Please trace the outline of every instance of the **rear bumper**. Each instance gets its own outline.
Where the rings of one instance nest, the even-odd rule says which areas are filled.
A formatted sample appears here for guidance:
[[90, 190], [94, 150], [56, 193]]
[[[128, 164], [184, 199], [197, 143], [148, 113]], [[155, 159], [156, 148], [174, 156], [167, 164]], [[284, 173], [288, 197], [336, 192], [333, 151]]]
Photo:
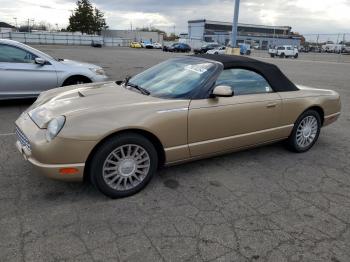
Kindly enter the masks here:
[[336, 121], [339, 117], [340, 116], [340, 112], [335, 113], [330, 115], [325, 116], [324, 119], [323, 126], [326, 126], [331, 124]]
[[[82, 181], [84, 172], [85, 165], [84, 163], [70, 164], [45, 164], [38, 161], [33, 157], [30, 150], [22, 145], [18, 140], [16, 146], [18, 150], [24, 158], [24, 159], [28, 161], [42, 174], [50, 178], [58, 180], [67, 181]], [[76, 170], [74, 171], [76, 172], [68, 174], [62, 171], [68, 168]]]

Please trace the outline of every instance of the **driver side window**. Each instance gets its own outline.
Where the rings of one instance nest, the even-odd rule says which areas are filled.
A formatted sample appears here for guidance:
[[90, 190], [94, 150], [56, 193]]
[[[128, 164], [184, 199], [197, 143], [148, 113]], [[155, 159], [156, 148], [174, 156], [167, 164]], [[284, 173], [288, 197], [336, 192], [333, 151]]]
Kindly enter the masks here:
[[34, 63], [36, 56], [31, 53], [19, 48], [7, 45], [0, 45], [0, 62], [15, 63]]
[[227, 69], [222, 72], [216, 81], [216, 85], [225, 85], [230, 86], [235, 96], [240, 95], [254, 94], [267, 93], [274, 92], [264, 77], [259, 74], [255, 72], [250, 70], [242, 69], [234, 68], [236, 69]]

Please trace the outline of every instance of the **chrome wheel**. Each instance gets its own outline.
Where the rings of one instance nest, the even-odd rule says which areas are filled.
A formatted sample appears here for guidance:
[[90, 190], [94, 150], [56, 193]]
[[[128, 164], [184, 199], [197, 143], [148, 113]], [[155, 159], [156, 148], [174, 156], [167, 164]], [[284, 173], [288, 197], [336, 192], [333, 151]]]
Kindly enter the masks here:
[[127, 144], [118, 147], [110, 153], [104, 162], [103, 167], [103, 178], [107, 185], [115, 190], [124, 191], [132, 189], [139, 185], [146, 177], [149, 171], [150, 167], [150, 157], [147, 151], [142, 147], [138, 145], [132, 144]]
[[310, 115], [306, 117], [300, 122], [296, 132], [296, 141], [298, 146], [302, 148], [305, 148], [311, 145], [314, 141], [317, 135], [318, 129], [318, 122], [315, 116]]

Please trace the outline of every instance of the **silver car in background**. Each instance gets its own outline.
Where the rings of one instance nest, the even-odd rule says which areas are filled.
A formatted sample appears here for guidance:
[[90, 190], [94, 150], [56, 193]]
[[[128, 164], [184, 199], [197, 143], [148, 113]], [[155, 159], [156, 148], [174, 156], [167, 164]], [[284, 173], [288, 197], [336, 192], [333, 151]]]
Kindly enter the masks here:
[[105, 81], [109, 78], [105, 74], [104, 70], [99, 66], [70, 60], [53, 58], [51, 56], [24, 44], [10, 40], [0, 39], [0, 100], [8, 99], [27, 98], [36, 97], [43, 91], [57, 87], [84, 83]]

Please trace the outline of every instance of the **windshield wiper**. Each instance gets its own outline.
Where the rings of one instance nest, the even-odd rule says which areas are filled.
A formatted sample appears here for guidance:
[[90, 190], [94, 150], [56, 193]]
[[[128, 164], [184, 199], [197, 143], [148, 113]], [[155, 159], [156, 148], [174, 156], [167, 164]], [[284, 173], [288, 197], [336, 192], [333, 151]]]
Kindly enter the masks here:
[[123, 83], [125, 87], [129, 86], [133, 88], [138, 90], [139, 91], [143, 94], [146, 95], [150, 95], [150, 92], [147, 90], [135, 84], [129, 82], [129, 80], [132, 78], [129, 76], [127, 76], [123, 82]]
[[135, 84], [128, 82], [127, 81], [126, 86], [129, 86], [133, 88], [138, 90], [139, 91], [143, 94], [146, 95], [150, 95], [150, 92], [147, 90]]

